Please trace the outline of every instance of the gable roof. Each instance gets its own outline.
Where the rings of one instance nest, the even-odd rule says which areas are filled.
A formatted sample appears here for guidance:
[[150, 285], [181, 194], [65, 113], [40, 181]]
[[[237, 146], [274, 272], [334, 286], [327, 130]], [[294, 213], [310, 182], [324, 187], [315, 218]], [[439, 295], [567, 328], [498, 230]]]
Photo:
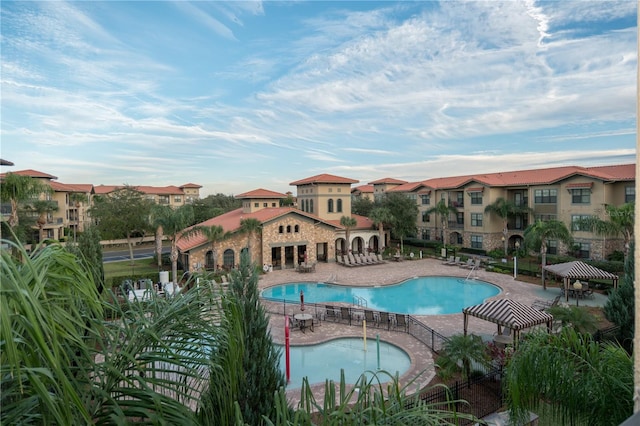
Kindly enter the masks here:
[[553, 320], [553, 316], [549, 314], [511, 299], [498, 299], [465, 308], [462, 313], [469, 315], [504, 326], [508, 327], [516, 331], [532, 327], [536, 325], [547, 323]]
[[278, 199], [282, 199], [287, 197], [285, 194], [260, 188], [240, 194], [235, 196], [236, 199], [254, 199], [258, 198], [262, 199], [269, 198]]
[[351, 192], [354, 193], [372, 193], [374, 192], [374, 188], [373, 185], [369, 184], [367, 185], [361, 185], [351, 189]]
[[605, 279], [618, 280], [618, 276], [588, 264], [581, 261], [571, 261], [571, 262], [549, 265], [545, 265], [544, 269], [557, 275], [564, 278], [577, 279]]
[[295, 186], [311, 184], [352, 184], [360, 182], [357, 180], [341, 177], [329, 174], [320, 174], [296, 181], [290, 183], [290, 185]]
[[382, 178], [368, 183], [372, 185], [379, 184], [403, 184], [408, 182], [403, 180], [392, 178], [386, 177], [388, 178]]
[[31, 169], [27, 169], [25, 170], [13, 171], [5, 173], [0, 174], [0, 178], [2, 178], [8, 173], [12, 173], [18, 175], [27, 176], [35, 178], [55, 179], [59, 179], [57, 177], [46, 173]]
[[[273, 221], [290, 214], [294, 214], [308, 218], [314, 221], [323, 223], [326, 225], [337, 228], [342, 228], [331, 221], [326, 221], [314, 215], [292, 207], [278, 207], [274, 208], [266, 208], [250, 213], [244, 213], [242, 208], [236, 209], [185, 229], [183, 232], [198, 226], [204, 227], [221, 226], [225, 232], [233, 232], [238, 230], [243, 219], [253, 218], [264, 224]], [[178, 248], [181, 252], [188, 251], [207, 243], [207, 239], [202, 233], [198, 233], [190, 237], [179, 239], [177, 243]]]
[[180, 188], [202, 188], [202, 185], [200, 185], [193, 183], [188, 183], [180, 186]]

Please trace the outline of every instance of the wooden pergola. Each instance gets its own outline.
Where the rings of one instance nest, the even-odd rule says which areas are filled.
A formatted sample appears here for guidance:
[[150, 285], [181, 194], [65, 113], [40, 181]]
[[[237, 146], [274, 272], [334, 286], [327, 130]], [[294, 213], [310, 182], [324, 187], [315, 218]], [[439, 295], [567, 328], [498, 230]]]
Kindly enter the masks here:
[[563, 283], [566, 301], [568, 301], [569, 293], [568, 291], [571, 280], [580, 280], [599, 279], [612, 280], [614, 288], [617, 289], [618, 285], [619, 277], [616, 275], [600, 269], [581, 261], [573, 261], [569, 262], [551, 265], [545, 265], [543, 269], [563, 278]]

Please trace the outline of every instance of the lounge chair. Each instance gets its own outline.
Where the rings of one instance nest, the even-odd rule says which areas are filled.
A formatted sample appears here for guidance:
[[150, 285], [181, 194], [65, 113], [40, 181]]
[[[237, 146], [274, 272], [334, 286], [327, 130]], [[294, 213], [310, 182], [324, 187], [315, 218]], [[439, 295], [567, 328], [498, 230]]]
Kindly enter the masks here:
[[388, 312], [381, 311], [379, 315], [380, 320], [379, 321], [380, 326], [383, 327], [387, 326], [386, 327], [388, 330], [390, 327], [390, 318]]
[[343, 259], [341, 255], [337, 255], [336, 257], [336, 261], [339, 265], [346, 266]]
[[447, 265], [452, 264], [454, 260], [454, 256], [452, 255], [453, 256], [449, 256], [449, 258], [443, 261], [442, 264]]
[[375, 324], [377, 328], [379, 322], [378, 317], [376, 316], [372, 310], [365, 310], [364, 313], [365, 320], [370, 324]]
[[552, 300], [539, 299], [535, 300], [531, 306], [535, 309], [541, 310], [545, 310], [552, 307], [557, 306], [562, 295], [558, 295], [557, 297]]
[[462, 268], [469, 269], [473, 268], [474, 264], [474, 260], [470, 258], [468, 259], [467, 259], [466, 263], [461, 263], [458, 265]]
[[448, 262], [445, 264], [449, 266], [454, 266], [460, 264], [460, 256], [455, 256], [453, 260], [454, 261]]
[[336, 309], [334, 306], [330, 305], [325, 305], [325, 310], [326, 308], [325, 315], [325, 319], [331, 319], [332, 321], [336, 321], [338, 320], [338, 316], [336, 314]]
[[350, 308], [346, 307], [341, 307], [340, 310], [340, 316], [342, 320], [348, 320], [349, 325], [351, 325], [351, 315]]
[[403, 314], [396, 314], [396, 318], [395, 327], [397, 328], [401, 328], [404, 332], [408, 332], [409, 328], [409, 323], [407, 317], [407, 315]]
[[352, 263], [349, 258], [349, 257], [345, 255], [344, 258], [344, 265], [350, 267], [357, 266], [353, 264]]
[[380, 263], [386, 263], [386, 262], [383, 257], [382, 254], [378, 254], [377, 256]]

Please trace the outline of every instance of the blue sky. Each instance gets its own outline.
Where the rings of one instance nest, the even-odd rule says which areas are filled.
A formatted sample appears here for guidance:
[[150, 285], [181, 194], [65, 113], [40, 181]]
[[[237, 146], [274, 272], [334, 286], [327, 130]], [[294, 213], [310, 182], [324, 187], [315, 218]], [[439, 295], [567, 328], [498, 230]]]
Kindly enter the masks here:
[[1, 2], [1, 157], [16, 164], [1, 171], [34, 169], [53, 174], [63, 183], [167, 185], [191, 182], [203, 185], [202, 194], [236, 194], [258, 188], [287, 192], [292, 181], [324, 172], [359, 180], [361, 185], [387, 176], [412, 181], [436, 177], [563, 165], [603, 165], [635, 162], [636, 130], [637, 1], [463, 2], [411, 2], [270, 2], [125, 2]]

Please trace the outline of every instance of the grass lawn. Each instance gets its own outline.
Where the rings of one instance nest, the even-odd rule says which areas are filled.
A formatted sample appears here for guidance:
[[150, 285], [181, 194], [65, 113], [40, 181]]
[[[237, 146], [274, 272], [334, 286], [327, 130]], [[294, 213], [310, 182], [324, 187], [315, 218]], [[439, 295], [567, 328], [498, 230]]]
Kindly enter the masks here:
[[132, 265], [131, 260], [104, 263], [105, 279], [108, 280], [114, 277], [120, 277], [128, 275], [135, 276], [149, 274], [158, 274], [158, 268], [153, 259], [135, 259]]

